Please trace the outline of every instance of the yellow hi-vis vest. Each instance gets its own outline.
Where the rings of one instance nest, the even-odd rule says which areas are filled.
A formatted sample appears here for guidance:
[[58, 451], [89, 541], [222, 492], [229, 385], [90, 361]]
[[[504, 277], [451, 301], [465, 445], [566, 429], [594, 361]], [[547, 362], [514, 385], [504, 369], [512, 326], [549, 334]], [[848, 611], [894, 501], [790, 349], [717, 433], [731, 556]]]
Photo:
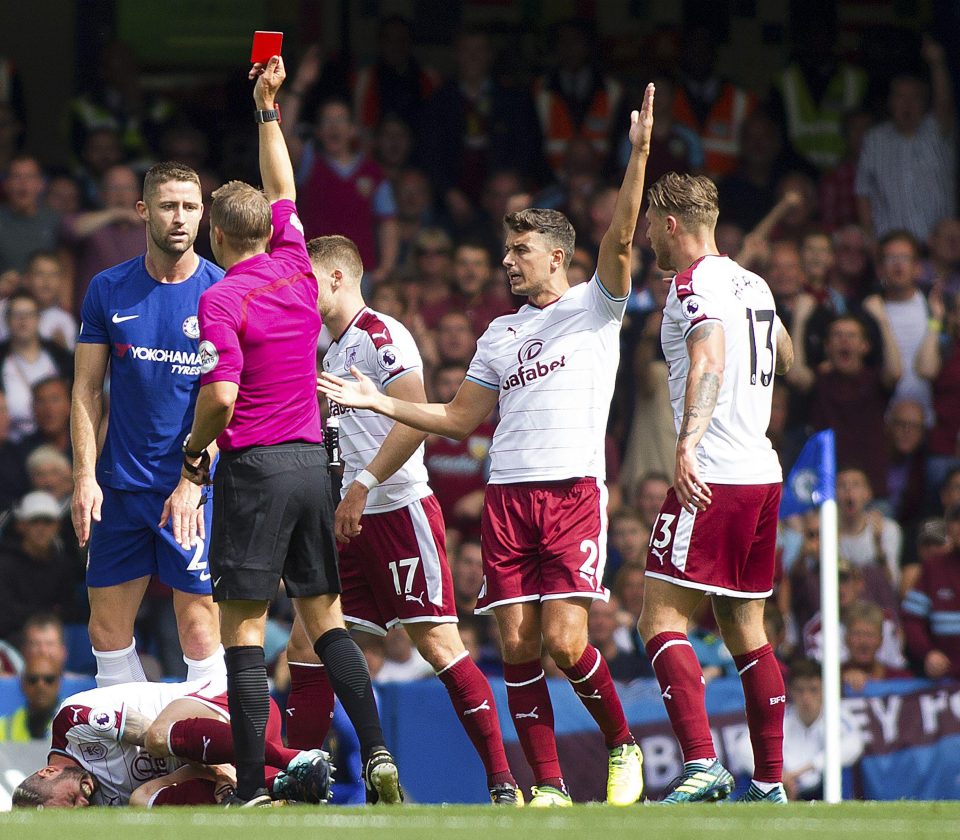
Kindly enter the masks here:
[[805, 78], [798, 64], [793, 62], [781, 75], [780, 84], [786, 114], [788, 138], [797, 152], [820, 169], [830, 169], [839, 164], [846, 151], [842, 130], [842, 118], [844, 113], [860, 105], [866, 92], [867, 78], [864, 70], [845, 63], [841, 65], [828, 83], [824, 97], [819, 106], [815, 105]]

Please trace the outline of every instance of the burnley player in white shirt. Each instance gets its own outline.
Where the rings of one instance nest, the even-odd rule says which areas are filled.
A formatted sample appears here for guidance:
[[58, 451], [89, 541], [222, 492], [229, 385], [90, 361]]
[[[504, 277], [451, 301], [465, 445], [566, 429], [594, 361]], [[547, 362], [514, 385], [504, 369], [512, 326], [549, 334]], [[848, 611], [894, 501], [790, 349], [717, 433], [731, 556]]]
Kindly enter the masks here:
[[[335, 515], [344, 620], [356, 629], [382, 636], [393, 626], [401, 624], [448, 691], [452, 703], [485, 768], [491, 799], [497, 805], [522, 805], [523, 801], [506, 759], [494, 697], [486, 679], [466, 651], [459, 635], [452, 577], [446, 557], [445, 527], [441, 509], [431, 490], [423, 460], [424, 432], [409, 428], [372, 411], [346, 408], [331, 402], [331, 415], [339, 419], [339, 442], [344, 468], [342, 498]], [[324, 236], [306, 244], [319, 287], [318, 304], [324, 323], [334, 338], [325, 355], [322, 368], [348, 378], [355, 369], [377, 382], [379, 391], [391, 397], [426, 403], [420, 355], [411, 333], [396, 319], [367, 308], [360, 291], [364, 268], [356, 244], [344, 236]], [[332, 695], [321, 666], [298, 621], [287, 650], [293, 684], [287, 733], [300, 743], [299, 727], [320, 726], [323, 716], [309, 713], [308, 708], [332, 708]], [[301, 741], [321, 744], [327, 732], [315, 729]], [[302, 721], [298, 708], [310, 715], [313, 720]]]
[[477, 611], [493, 610], [500, 628], [508, 702], [521, 745], [536, 778], [531, 806], [571, 805], [558, 762], [551, 704], [540, 659], [544, 645], [600, 727], [610, 754], [606, 801], [619, 805], [633, 804], [642, 793], [642, 757], [629, 730], [606, 663], [587, 639], [587, 619], [592, 599], [610, 597], [602, 582], [606, 535], [604, 437], [619, 352], [619, 332], [630, 288], [630, 261], [653, 122], [653, 85], [647, 86], [642, 111], [632, 113], [629, 133], [632, 151], [609, 230], [601, 241], [597, 273], [591, 281], [571, 288], [566, 273], [573, 254], [574, 232], [569, 220], [558, 211], [531, 209], [507, 215], [504, 265], [513, 292], [529, 299], [517, 313], [495, 319], [481, 338], [464, 382], [449, 404], [418, 404], [386, 396], [354, 367], [355, 383], [324, 373], [318, 387], [340, 405], [372, 410], [424, 431], [462, 440], [499, 405], [501, 419], [494, 435], [482, 527], [484, 580]]
[[685, 772], [665, 803], [717, 800], [728, 796], [734, 783], [731, 774], [717, 761], [704, 704], [704, 677], [686, 634], [689, 619], [705, 595], [710, 594], [723, 639], [733, 655], [742, 681], [755, 764], [754, 779], [743, 801], [786, 802], [782, 782], [782, 746], [785, 693], [781, 673], [763, 627], [764, 601], [772, 592], [777, 524], [782, 476], [777, 456], [765, 434], [770, 418], [774, 374], [785, 374], [794, 360], [791, 342], [777, 315], [772, 295], [764, 280], [718, 252], [714, 231], [718, 214], [717, 189], [708, 178], [667, 173], [648, 190], [649, 237], [660, 269], [676, 271], [664, 309], [661, 338], [669, 372], [669, 388], [678, 434], [674, 481], [652, 530], [647, 563], [647, 580], [639, 629], [662, 689], [662, 696], [684, 756]]

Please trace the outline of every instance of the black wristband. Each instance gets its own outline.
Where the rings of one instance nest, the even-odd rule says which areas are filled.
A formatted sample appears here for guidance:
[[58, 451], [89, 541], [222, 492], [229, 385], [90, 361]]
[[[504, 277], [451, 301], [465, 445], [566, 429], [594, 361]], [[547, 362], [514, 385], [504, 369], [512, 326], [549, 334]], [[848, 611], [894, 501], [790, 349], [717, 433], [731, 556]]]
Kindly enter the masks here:
[[261, 124], [273, 121], [281, 122], [281, 118], [279, 106], [275, 104], [273, 109], [267, 109], [263, 110], [259, 109], [255, 110], [255, 122]]

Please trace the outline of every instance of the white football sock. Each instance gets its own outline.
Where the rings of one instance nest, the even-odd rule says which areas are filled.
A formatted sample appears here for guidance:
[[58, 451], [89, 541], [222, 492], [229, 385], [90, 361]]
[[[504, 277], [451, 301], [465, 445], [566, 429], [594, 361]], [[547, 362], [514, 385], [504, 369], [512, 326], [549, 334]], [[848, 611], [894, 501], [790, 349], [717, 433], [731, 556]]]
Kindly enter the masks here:
[[781, 783], [762, 782], [754, 780], [751, 780], [751, 784], [757, 788], [763, 793], [767, 793], [774, 789], [779, 788]]
[[212, 679], [226, 676], [226, 667], [224, 657], [224, 649], [221, 644], [209, 657], [201, 660], [190, 659], [184, 654], [183, 659], [187, 667], [186, 681], [191, 681], [205, 679]]
[[96, 682], [98, 687], [102, 687], [131, 682], [147, 682], [142, 664], [136, 651], [136, 639], [128, 647], [121, 650], [105, 651], [92, 650], [97, 662]]

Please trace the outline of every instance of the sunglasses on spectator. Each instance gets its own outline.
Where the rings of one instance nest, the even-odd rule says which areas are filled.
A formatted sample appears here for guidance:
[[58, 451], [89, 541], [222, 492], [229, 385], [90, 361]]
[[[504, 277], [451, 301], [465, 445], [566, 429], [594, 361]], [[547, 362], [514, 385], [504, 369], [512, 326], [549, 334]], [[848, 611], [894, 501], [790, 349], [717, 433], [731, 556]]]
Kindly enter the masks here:
[[58, 675], [52, 674], [28, 674], [24, 676], [24, 681], [29, 685], [35, 685], [42, 682], [47, 685], [53, 685], [59, 679]]

